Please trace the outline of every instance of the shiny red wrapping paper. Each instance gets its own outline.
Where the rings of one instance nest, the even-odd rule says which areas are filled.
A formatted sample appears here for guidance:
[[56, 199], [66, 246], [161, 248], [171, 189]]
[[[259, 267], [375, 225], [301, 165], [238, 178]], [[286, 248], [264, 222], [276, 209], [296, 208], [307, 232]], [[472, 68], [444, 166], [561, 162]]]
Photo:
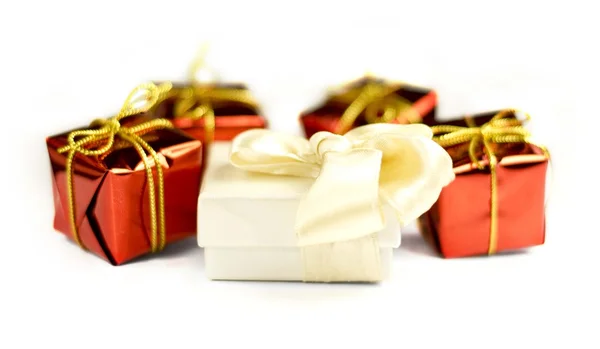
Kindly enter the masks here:
[[[419, 218], [419, 226], [424, 237], [446, 258], [464, 257], [487, 254], [490, 242], [491, 212], [490, 208], [491, 192], [491, 180], [489, 168], [480, 170], [471, 165], [467, 143], [447, 148], [454, 161], [455, 180], [443, 189], [437, 202], [428, 212]], [[497, 252], [515, 250], [544, 244], [545, 238], [545, 188], [548, 160], [541, 149], [533, 145], [522, 143], [499, 144], [495, 149], [499, 162], [496, 168], [497, 178]], [[479, 126], [490, 120], [497, 112], [476, 115], [473, 120]], [[446, 125], [467, 126], [464, 120], [457, 120], [442, 123]]]
[[[266, 119], [260, 115], [256, 109], [241, 103], [232, 101], [225, 103], [220, 103], [213, 106], [215, 117], [214, 141], [227, 141], [231, 140], [240, 133], [249, 129], [258, 128], [266, 128], [267, 124]], [[177, 98], [177, 91], [188, 86], [181, 84], [173, 84], [172, 96], [161, 102], [153, 111], [155, 117], [168, 119], [172, 122], [174, 126], [184, 131], [198, 140], [205, 141], [206, 139], [205, 118], [195, 118], [184, 115], [174, 115], [174, 108]], [[220, 85], [217, 87], [244, 88], [242, 85]]]
[[[334, 133], [338, 133], [338, 128], [341, 117], [349, 105], [344, 103], [339, 103], [334, 101], [330, 98], [320, 106], [304, 113], [300, 117], [300, 121], [306, 137], [309, 138], [314, 134], [320, 131], [326, 131]], [[434, 90], [410, 85], [404, 85], [396, 94], [406, 99], [412, 103], [412, 109], [422, 118], [423, 122], [434, 120], [437, 101], [437, 96]], [[359, 88], [369, 82], [378, 79], [367, 78], [356, 81], [349, 86], [352, 88]], [[357, 118], [352, 127], [353, 128], [367, 124], [363, 114]], [[395, 119], [394, 123], [411, 123], [411, 120]]]
[[[108, 154], [98, 157], [92, 157], [76, 154], [73, 163], [73, 179], [76, 209], [76, 221], [82, 243], [90, 251], [114, 265], [119, 265], [150, 252], [150, 221], [147, 180], [142, 160], [133, 147], [124, 142], [117, 142]], [[166, 228], [166, 244], [196, 235], [197, 208], [202, 160], [202, 147], [201, 142], [176, 129], [162, 129], [148, 133], [142, 137], [158, 154], [163, 169]], [[46, 141], [51, 164], [54, 202], [55, 209], [54, 228], [72, 239], [73, 237], [69, 221], [68, 194], [65, 167], [67, 153], [58, 153], [57, 149], [67, 144], [68, 131], [61, 134], [49, 137]], [[150, 120], [145, 114], [128, 118], [121, 122], [124, 126], [129, 126]]]

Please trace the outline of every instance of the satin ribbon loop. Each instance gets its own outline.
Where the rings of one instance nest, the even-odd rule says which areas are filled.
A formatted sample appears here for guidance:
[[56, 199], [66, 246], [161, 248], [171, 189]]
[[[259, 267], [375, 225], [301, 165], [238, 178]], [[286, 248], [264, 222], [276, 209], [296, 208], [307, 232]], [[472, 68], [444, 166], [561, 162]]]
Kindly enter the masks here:
[[[490, 236], [488, 250], [489, 255], [495, 254], [497, 250], [498, 230], [497, 168], [499, 162], [495, 149], [499, 144], [522, 143], [534, 145], [542, 151], [545, 157], [549, 159], [550, 155], [546, 147], [532, 141], [530, 132], [522, 126], [524, 122], [530, 120], [530, 115], [514, 109], [506, 109], [497, 113], [486, 123], [480, 126], [475, 126], [470, 118], [465, 119], [469, 126], [465, 127], [449, 125], [439, 125], [431, 127], [434, 135], [433, 140], [445, 148], [469, 142], [469, 156], [473, 167], [483, 171], [488, 166], [490, 170]], [[524, 120], [517, 119], [516, 115], [524, 115]], [[482, 149], [486, 159], [480, 155]]]
[[[173, 127], [170, 121], [163, 119], [155, 119], [129, 127], [122, 126], [120, 120], [135, 115], [146, 112], [168, 95], [172, 85], [168, 83], [157, 85], [150, 83], [137, 86], [129, 95], [118, 114], [106, 119], [97, 119], [91, 122], [89, 129], [76, 130], [67, 135], [67, 145], [58, 149], [58, 153], [68, 153], [65, 168], [67, 179], [67, 184], [69, 208], [69, 217], [73, 239], [83, 250], [87, 249], [83, 244], [79, 235], [76, 218], [75, 190], [73, 176], [73, 162], [77, 153], [86, 156], [101, 156], [110, 152], [114, 145], [117, 137], [125, 142], [130, 143], [139, 155], [144, 165], [147, 181], [151, 224], [150, 243], [152, 252], [157, 252], [163, 249], [166, 243], [164, 203], [164, 182], [162, 170], [157, 152], [141, 137], [147, 133], [155, 130]], [[152, 171], [153, 164], [156, 169], [156, 180]], [[148, 156], [152, 159], [154, 164], [149, 161]]]
[[389, 123], [399, 118], [406, 112], [410, 111], [413, 103], [395, 93], [402, 88], [402, 84], [390, 84], [382, 81], [375, 80], [367, 82], [364, 86], [357, 88], [352, 88], [331, 98], [335, 101], [349, 105], [341, 116], [336, 133], [343, 134], [350, 130], [352, 126], [360, 115], [364, 112], [366, 122], [370, 124], [377, 123]]
[[302, 247], [343, 243], [357, 243], [355, 251], [363, 251], [370, 261], [379, 260], [379, 249], [375, 233], [384, 228], [383, 203], [389, 203], [402, 223], [416, 218], [430, 208], [437, 199], [442, 188], [454, 179], [451, 159], [445, 150], [431, 140], [432, 133], [429, 127], [422, 124], [405, 125], [389, 124], [372, 124], [359, 127], [342, 136], [327, 132], [318, 132], [308, 140], [301, 137], [265, 130], [251, 130], [243, 132], [234, 138], [230, 155], [230, 164], [245, 171], [279, 175], [287, 175], [317, 178], [299, 204], [295, 225], [298, 245]]

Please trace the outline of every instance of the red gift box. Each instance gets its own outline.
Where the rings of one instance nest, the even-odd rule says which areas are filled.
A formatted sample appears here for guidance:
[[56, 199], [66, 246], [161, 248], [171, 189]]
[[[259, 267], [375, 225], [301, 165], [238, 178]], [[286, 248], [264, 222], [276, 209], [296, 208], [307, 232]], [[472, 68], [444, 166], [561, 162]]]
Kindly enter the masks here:
[[[76, 242], [83, 248], [99, 256], [114, 265], [119, 265], [150, 252], [158, 252], [165, 244], [196, 235], [197, 209], [202, 159], [202, 147], [201, 142], [172, 127], [167, 120], [151, 118], [147, 113], [138, 113], [124, 107], [118, 117], [97, 121], [88, 129], [80, 129], [46, 138], [51, 163], [55, 212], [54, 228]], [[132, 114], [123, 116], [123, 110]], [[150, 199], [151, 192], [154, 199]]]
[[425, 121], [434, 119], [437, 102], [437, 96], [434, 90], [401, 83], [393, 83], [371, 77], [367, 77], [356, 81], [331, 94], [322, 105], [301, 115], [300, 120], [307, 138], [320, 131], [326, 131], [338, 134], [343, 134], [353, 128], [370, 123], [382, 122], [406, 124]]
[[[434, 122], [429, 124], [437, 135], [436, 139], [449, 153], [453, 159], [456, 178], [452, 183], [443, 189], [438, 200], [430, 210], [419, 219], [420, 229], [425, 238], [446, 258], [491, 254], [499, 252], [519, 249], [543, 244], [545, 239], [545, 182], [549, 156], [544, 147], [530, 143], [528, 134], [522, 127], [513, 110], [486, 113], [441, 124]], [[441, 135], [437, 132], [445, 128]], [[470, 143], [476, 141], [475, 147]]]
[[197, 139], [207, 143], [213, 141], [227, 141], [231, 140], [240, 133], [249, 129], [267, 127], [267, 121], [259, 112], [258, 106], [245, 86], [233, 84], [175, 84], [171, 90], [169, 97], [154, 107], [153, 114], [158, 118], [165, 118], [170, 120], [174, 126], [184, 131]]

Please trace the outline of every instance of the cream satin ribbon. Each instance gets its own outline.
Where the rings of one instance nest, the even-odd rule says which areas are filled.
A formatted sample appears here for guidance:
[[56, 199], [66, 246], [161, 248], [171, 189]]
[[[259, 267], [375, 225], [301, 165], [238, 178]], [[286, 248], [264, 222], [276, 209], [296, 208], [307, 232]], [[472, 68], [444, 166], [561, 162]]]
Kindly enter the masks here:
[[430, 128], [424, 125], [371, 124], [356, 128], [342, 136], [327, 132], [318, 132], [309, 139], [262, 129], [249, 130], [237, 136], [233, 141], [230, 157], [231, 164], [243, 170], [276, 175], [284, 175], [317, 178], [300, 204], [297, 213], [295, 228], [298, 244], [302, 249], [305, 276], [304, 280], [314, 282], [376, 282], [382, 279], [377, 232], [385, 227], [382, 205], [387, 202], [394, 210], [401, 224], [407, 223], [417, 218], [434, 204], [443, 188], [453, 180], [452, 160], [445, 150], [432, 140], [433, 134]]

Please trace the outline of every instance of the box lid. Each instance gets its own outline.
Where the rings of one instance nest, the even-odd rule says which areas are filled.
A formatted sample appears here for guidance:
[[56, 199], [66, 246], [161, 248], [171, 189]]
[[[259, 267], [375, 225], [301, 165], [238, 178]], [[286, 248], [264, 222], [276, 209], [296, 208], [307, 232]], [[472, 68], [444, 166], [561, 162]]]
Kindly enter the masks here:
[[[297, 247], [294, 225], [297, 210], [300, 202], [311, 186], [315, 179], [290, 176], [270, 175], [248, 172], [236, 168], [229, 163], [229, 153], [232, 142], [216, 142], [211, 145], [209, 159], [201, 190], [198, 206], [198, 242], [201, 247], [261, 247]], [[383, 230], [378, 232], [381, 247], [398, 247], [400, 243], [400, 226], [391, 207], [384, 205], [385, 226]]]

